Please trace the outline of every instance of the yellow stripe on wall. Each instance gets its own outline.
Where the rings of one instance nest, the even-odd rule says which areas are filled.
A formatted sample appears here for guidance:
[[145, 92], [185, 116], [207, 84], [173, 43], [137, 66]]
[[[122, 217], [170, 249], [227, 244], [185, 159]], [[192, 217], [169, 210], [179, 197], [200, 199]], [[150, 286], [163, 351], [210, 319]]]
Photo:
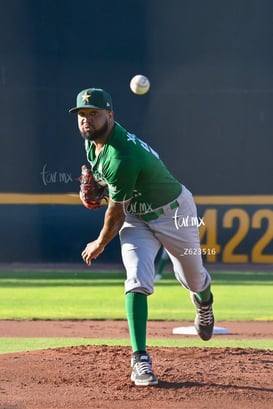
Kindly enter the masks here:
[[265, 205], [269, 204], [273, 204], [273, 195], [256, 195], [258, 196], [242, 195], [243, 196], [237, 195], [239, 196], [194, 196], [196, 204], [203, 205], [243, 205], [241, 204], [248, 205], [265, 204]]
[[27, 204], [31, 205], [40, 204], [49, 204], [70, 205], [77, 205], [81, 204], [81, 202], [78, 194], [74, 193], [62, 194], [32, 194], [10, 193], [0, 193], [0, 204], [16, 204], [20, 205]]
[[[12, 204], [25, 205], [48, 204], [71, 205], [77, 205], [81, 204], [81, 202], [78, 193], [54, 194], [34, 194], [12, 193], [0, 193], [0, 204]], [[197, 205], [267, 205], [273, 205], [273, 195], [267, 195], [255, 196], [245, 195], [239, 196], [195, 196], [194, 198]]]

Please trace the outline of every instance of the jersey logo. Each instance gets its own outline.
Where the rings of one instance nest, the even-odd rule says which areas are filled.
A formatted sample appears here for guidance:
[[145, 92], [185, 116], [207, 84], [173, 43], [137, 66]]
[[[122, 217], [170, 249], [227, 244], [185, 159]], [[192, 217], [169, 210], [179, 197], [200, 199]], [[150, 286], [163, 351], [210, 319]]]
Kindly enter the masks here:
[[111, 184], [108, 184], [109, 193], [115, 193], [117, 191], [117, 187]]
[[98, 174], [99, 172], [102, 176], [102, 167], [103, 169], [102, 163], [99, 163], [98, 168]]
[[130, 142], [134, 142], [132, 143], [136, 144], [136, 139], [137, 139], [135, 135], [130, 133], [127, 133], [127, 139], [128, 137], [127, 141]]
[[146, 150], [147, 152], [152, 153], [155, 157], [159, 159], [159, 154], [148, 145], [147, 143], [140, 139], [136, 137], [137, 136], [133, 134], [128, 132], [127, 135], [127, 141], [129, 142], [133, 142], [135, 145], [138, 142], [142, 148]]

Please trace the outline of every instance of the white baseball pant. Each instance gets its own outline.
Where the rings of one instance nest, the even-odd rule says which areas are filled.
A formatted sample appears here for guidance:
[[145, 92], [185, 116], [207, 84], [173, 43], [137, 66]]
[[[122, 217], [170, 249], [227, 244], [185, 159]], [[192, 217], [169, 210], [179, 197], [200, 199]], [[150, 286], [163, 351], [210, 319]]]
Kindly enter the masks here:
[[172, 263], [175, 276], [181, 285], [193, 292], [202, 292], [210, 285], [211, 278], [203, 263], [200, 248], [199, 230], [197, 224], [197, 210], [191, 192], [183, 185], [182, 192], [177, 199], [177, 208], [171, 209], [168, 205], [163, 206], [164, 214], [160, 215], [157, 219], [149, 221], [143, 221], [138, 217], [127, 213], [125, 221], [120, 231], [120, 238], [123, 263], [125, 267], [127, 276], [125, 283], [125, 292], [140, 292], [148, 295], [153, 293], [154, 289], [155, 263], [155, 258], [162, 244], [167, 251]]

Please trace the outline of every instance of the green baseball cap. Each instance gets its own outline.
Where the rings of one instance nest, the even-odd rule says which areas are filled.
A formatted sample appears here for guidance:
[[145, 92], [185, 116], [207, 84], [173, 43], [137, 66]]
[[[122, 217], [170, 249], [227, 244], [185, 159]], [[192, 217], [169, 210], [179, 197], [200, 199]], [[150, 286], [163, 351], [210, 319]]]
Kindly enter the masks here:
[[76, 107], [70, 109], [69, 112], [72, 113], [84, 108], [90, 108], [113, 111], [113, 109], [111, 96], [105, 91], [102, 89], [94, 88], [91, 88], [83, 90], [77, 95], [76, 106]]

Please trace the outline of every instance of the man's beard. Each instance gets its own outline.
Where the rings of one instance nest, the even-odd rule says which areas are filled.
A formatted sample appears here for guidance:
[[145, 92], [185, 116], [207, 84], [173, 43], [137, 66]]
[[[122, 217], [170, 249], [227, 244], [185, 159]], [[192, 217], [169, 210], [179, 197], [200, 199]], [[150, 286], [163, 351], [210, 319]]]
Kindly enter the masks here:
[[84, 139], [93, 141], [102, 137], [106, 134], [109, 128], [109, 125], [107, 119], [106, 119], [104, 124], [100, 129], [93, 131], [85, 131], [81, 132], [81, 134]]

